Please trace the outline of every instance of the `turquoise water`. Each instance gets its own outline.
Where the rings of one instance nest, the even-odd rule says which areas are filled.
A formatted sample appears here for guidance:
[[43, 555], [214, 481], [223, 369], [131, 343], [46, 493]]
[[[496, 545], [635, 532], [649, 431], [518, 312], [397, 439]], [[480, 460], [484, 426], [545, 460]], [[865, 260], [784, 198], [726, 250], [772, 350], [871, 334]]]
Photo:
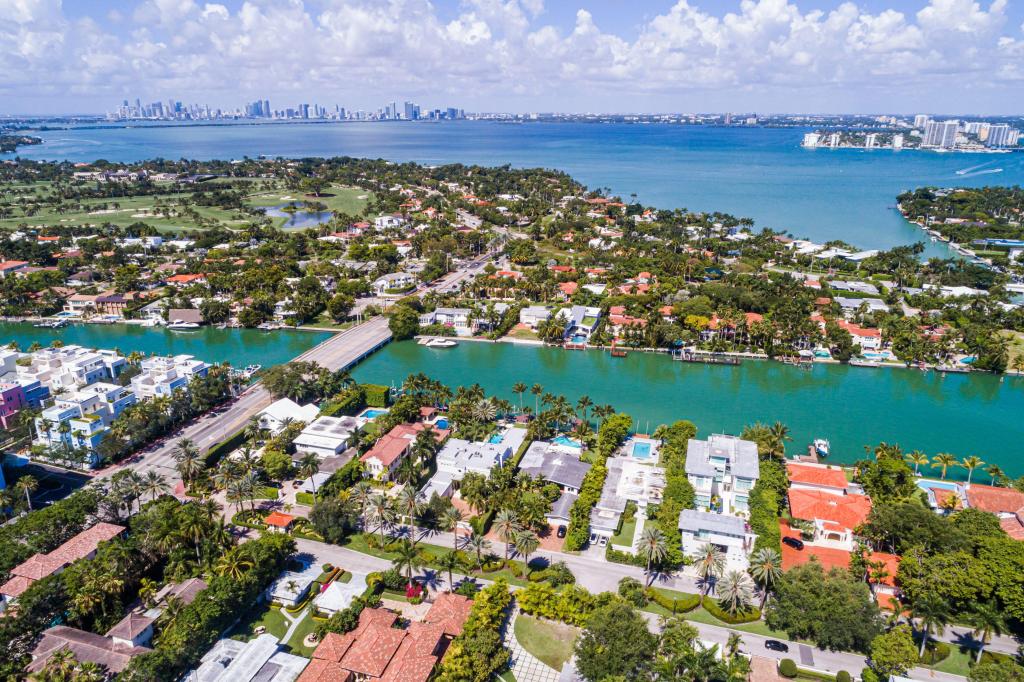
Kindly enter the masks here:
[[[885, 441], [928, 453], [951, 452], [959, 458], [972, 454], [999, 465], [1009, 474], [1024, 475], [1024, 418], [1024, 379], [986, 375], [941, 374], [899, 369], [875, 369], [819, 364], [809, 371], [773, 362], [748, 361], [739, 366], [715, 366], [675, 362], [663, 355], [631, 353], [625, 358], [613, 358], [601, 351], [574, 351], [509, 344], [463, 343], [447, 352], [442, 360], [411, 341], [390, 344], [354, 370], [357, 380], [398, 385], [412, 372], [421, 372], [450, 386], [481, 384], [486, 390], [519, 404], [511, 389], [515, 382], [540, 383], [545, 391], [575, 401], [585, 393], [597, 404], [608, 404], [633, 416], [636, 431], [649, 433], [659, 424], [681, 419], [692, 419], [704, 436], [714, 432], [738, 434], [747, 423], [781, 421], [792, 429], [788, 452], [803, 452], [814, 438], [829, 438], [832, 445], [831, 460], [848, 463], [864, 456], [864, 446]], [[965, 470], [956, 468], [948, 475], [964, 478]], [[529, 394], [523, 396], [523, 404], [534, 406]]]
[[565, 447], [576, 449], [580, 449], [581, 447], [580, 442], [569, 438], [565, 436], [558, 436], [552, 440], [553, 443]]
[[[451, 162], [557, 168], [593, 187], [608, 187], [628, 199], [634, 192], [641, 201], [661, 207], [724, 212], [755, 219], [759, 227], [770, 227], [819, 241], [842, 239], [864, 248], [884, 248], [925, 240], [929, 255], [949, 255], [943, 244], [928, 242], [921, 231], [907, 223], [892, 207], [899, 192], [921, 185], [1024, 184], [1024, 154], [974, 155], [913, 151], [800, 149], [804, 129], [790, 129], [574, 123], [509, 124], [480, 121], [447, 122], [287, 124], [96, 128], [39, 132], [45, 143], [17, 150], [23, 158], [91, 161], [100, 158], [123, 162], [151, 158], [227, 159], [261, 155], [293, 157], [347, 155], [434, 164]], [[1003, 172], [978, 176], [958, 176], [955, 171], [995, 160]]]
[[23, 351], [36, 341], [45, 347], [57, 338], [67, 345], [79, 345], [92, 348], [119, 349], [126, 354], [136, 351], [146, 354], [168, 355], [188, 354], [211, 363], [228, 362], [238, 369], [253, 364], [258, 364], [266, 368], [288, 361], [329, 337], [330, 333], [281, 330], [270, 332], [245, 329], [219, 329], [208, 327], [186, 332], [175, 332], [160, 328], [145, 328], [134, 325], [116, 324], [107, 325], [89, 324], [70, 325], [61, 329], [36, 328], [27, 323], [0, 323], [0, 345], [5, 346], [15, 340]]
[[494, 444], [499, 444], [503, 442], [504, 438], [502, 434], [493, 434], [488, 440], [489, 443]]
[[634, 458], [641, 459], [646, 459], [650, 457], [651, 451], [651, 444], [647, 442], [634, 442], [633, 444], [631, 453]]

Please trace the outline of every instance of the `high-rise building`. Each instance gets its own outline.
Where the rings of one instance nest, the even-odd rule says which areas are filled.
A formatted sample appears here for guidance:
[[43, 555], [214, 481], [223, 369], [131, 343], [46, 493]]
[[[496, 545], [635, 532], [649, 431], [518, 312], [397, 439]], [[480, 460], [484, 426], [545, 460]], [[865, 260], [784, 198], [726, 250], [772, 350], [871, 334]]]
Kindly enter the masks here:
[[914, 119], [914, 128], [923, 129], [927, 124], [929, 120], [928, 115], [924, 114], [917, 114]]
[[956, 139], [959, 129], [959, 121], [955, 120], [948, 121], [928, 121], [925, 127], [922, 143], [923, 147], [933, 147], [943, 149], [951, 149], [955, 147]]
[[987, 147], [1003, 147], [1008, 146], [1008, 142], [1011, 128], [1008, 124], [994, 124], [989, 127], [987, 136], [984, 141]]

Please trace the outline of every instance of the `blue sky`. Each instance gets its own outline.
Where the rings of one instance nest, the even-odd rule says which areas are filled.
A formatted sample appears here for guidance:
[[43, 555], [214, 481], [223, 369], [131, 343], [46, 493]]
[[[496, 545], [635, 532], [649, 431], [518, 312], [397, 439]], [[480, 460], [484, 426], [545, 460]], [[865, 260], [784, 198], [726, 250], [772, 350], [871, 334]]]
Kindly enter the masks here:
[[436, 0], [68, 0], [0, 0], [0, 113], [103, 112], [125, 99], [177, 99], [233, 108], [255, 97], [268, 97], [276, 107], [306, 102], [370, 109], [392, 100], [412, 99], [428, 107], [453, 103], [475, 111], [693, 111], [1021, 113], [1024, 93], [1024, 3], [1001, 0], [865, 0], [856, 3], [821, 0]]

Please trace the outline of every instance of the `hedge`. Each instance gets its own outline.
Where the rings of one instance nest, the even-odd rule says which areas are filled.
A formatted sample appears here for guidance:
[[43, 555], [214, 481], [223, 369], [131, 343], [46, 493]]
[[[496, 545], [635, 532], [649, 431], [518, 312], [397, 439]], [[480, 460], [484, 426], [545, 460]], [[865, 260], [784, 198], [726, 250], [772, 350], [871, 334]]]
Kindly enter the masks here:
[[852, 682], [850, 673], [845, 670], [840, 670], [837, 674], [835, 678], [836, 682]]
[[585, 476], [580, 492], [570, 511], [570, 521], [565, 540], [564, 549], [568, 551], [575, 551], [581, 549], [589, 540], [590, 533], [589, 522], [591, 510], [599, 500], [607, 473], [607, 468], [602, 464], [594, 464]]
[[691, 594], [687, 593], [684, 598], [673, 598], [668, 596], [653, 588], [649, 588], [644, 592], [649, 600], [670, 611], [674, 614], [688, 612], [697, 608], [701, 603], [701, 596], [697, 594]]
[[343, 393], [331, 399], [320, 411], [320, 416], [337, 416], [338, 414], [353, 415], [366, 405], [366, 398], [364, 389], [360, 386], [354, 386]]
[[365, 393], [365, 402], [368, 407], [387, 407], [390, 389], [388, 386], [372, 384], [363, 384], [362, 387]]
[[761, 614], [760, 610], [754, 607], [746, 611], [742, 611], [738, 612], [734, 615], [727, 613], [720, 605], [717, 600], [709, 596], [705, 596], [702, 601], [702, 605], [707, 612], [716, 618], [728, 624], [734, 625], [756, 621], [761, 618]]
[[780, 661], [778, 667], [778, 671], [781, 676], [791, 679], [793, 679], [797, 677], [798, 672], [796, 664], [792, 659], [787, 658]]
[[218, 463], [221, 458], [240, 447], [246, 438], [245, 430], [240, 430], [225, 440], [215, 445], [208, 450], [205, 456], [205, 461], [207, 468], [212, 467]]

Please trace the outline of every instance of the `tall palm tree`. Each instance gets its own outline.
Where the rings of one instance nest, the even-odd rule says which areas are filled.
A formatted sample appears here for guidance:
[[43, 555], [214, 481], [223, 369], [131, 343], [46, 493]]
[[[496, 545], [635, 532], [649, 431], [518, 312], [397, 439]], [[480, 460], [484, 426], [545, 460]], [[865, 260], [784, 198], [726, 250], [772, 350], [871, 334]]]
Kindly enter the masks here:
[[998, 484], [997, 481], [1001, 481], [1005, 475], [1003, 471], [1000, 466], [993, 464], [986, 469], [986, 473], [990, 475], [991, 479], [991, 483], [994, 487]]
[[972, 455], [964, 458], [959, 464], [968, 470], [968, 475], [967, 484], [970, 485], [972, 476], [974, 470], [982, 466], [985, 463], [979, 457]]
[[583, 421], [587, 421], [588, 409], [593, 406], [593, 402], [588, 395], [583, 395], [577, 400], [576, 407], [581, 413], [581, 417]]
[[484, 552], [489, 551], [490, 543], [484, 536], [473, 531], [466, 540], [466, 546], [474, 552], [477, 560], [477, 567], [481, 569], [483, 560], [482, 556]]
[[453, 574], [454, 570], [460, 568], [462, 563], [458, 554], [456, 551], [447, 551], [437, 557], [436, 562], [438, 568], [448, 573], [448, 592], [452, 592], [454, 588]]
[[755, 552], [751, 557], [749, 571], [754, 580], [762, 587], [762, 598], [759, 609], [763, 610], [770, 590], [783, 575], [780, 553], [773, 548], [763, 547]]
[[169, 486], [163, 476], [155, 470], [150, 470], [144, 475], [143, 482], [144, 491], [150, 494], [153, 500], [169, 491]]
[[495, 517], [493, 527], [496, 533], [501, 540], [504, 546], [504, 557], [506, 564], [508, 560], [508, 546], [510, 542], [514, 542], [516, 535], [522, 528], [515, 513], [507, 509], [500, 509]]
[[407, 579], [407, 588], [411, 588], [413, 583], [412, 576], [414, 571], [423, 565], [422, 557], [415, 545], [404, 537], [394, 550], [396, 555], [392, 561], [395, 567], [401, 571], [405, 570]]
[[523, 556], [527, 572], [529, 572], [529, 556], [538, 549], [540, 545], [540, 540], [537, 534], [531, 529], [524, 529], [519, 531], [515, 535], [514, 542], [517, 553]]
[[544, 389], [542, 385], [538, 383], [534, 383], [530, 389], [531, 394], [535, 397], [535, 408], [534, 413], [539, 415], [539, 402], [540, 396], [544, 393]]
[[186, 485], [190, 487], [195, 478], [202, 472], [205, 466], [194, 443], [191, 439], [184, 438], [179, 441], [175, 449], [174, 454], [177, 470], [182, 477]]
[[919, 475], [919, 466], [928, 466], [930, 460], [926, 453], [925, 453], [920, 450], [914, 450], [905, 454], [907, 462], [914, 465], [914, 471], [915, 475]]
[[785, 442], [793, 440], [789, 433], [789, 427], [777, 421], [769, 427], [769, 432], [771, 439], [771, 447], [770, 451], [773, 456], [780, 458], [785, 457]]
[[366, 512], [368, 505], [374, 494], [373, 488], [369, 482], [364, 480], [359, 480], [351, 490], [350, 498], [359, 508], [360, 519], [364, 530], [366, 526]]
[[28, 509], [32, 511], [31, 495], [38, 487], [38, 483], [37, 479], [30, 475], [24, 475], [19, 478], [15, 484], [15, 487], [20, 494], [24, 495]]
[[523, 395], [528, 389], [527, 385], [522, 382], [516, 382], [512, 388], [513, 393], [518, 396], [519, 402], [520, 412], [522, 412], [523, 406], [522, 402], [523, 400]]
[[723, 605], [727, 613], [734, 615], [748, 607], [753, 597], [754, 587], [750, 577], [745, 572], [734, 570], [727, 573], [722, 577], [717, 586], [717, 592], [719, 600]]
[[652, 567], [665, 559], [668, 553], [668, 549], [665, 537], [661, 530], [652, 526], [645, 526], [643, 532], [636, 545], [637, 553], [646, 560], [645, 573], [648, 577], [647, 583], [649, 587], [653, 582], [655, 574]]
[[697, 560], [697, 569], [702, 581], [702, 596], [706, 596], [713, 578], [716, 578], [721, 575], [725, 567], [726, 561], [724, 554], [713, 544], [707, 543], [700, 548]]
[[458, 508], [451, 506], [443, 513], [441, 520], [441, 526], [444, 530], [453, 534], [453, 550], [457, 550], [458, 538], [458, 526], [463, 521], [464, 515]]
[[396, 500], [397, 509], [404, 519], [405, 518], [410, 526], [414, 526], [418, 517], [422, 510], [423, 506], [419, 500], [417, 491], [411, 486], [406, 485], [399, 494]]
[[309, 452], [301, 458], [299, 465], [299, 475], [303, 478], [309, 478], [313, 488], [314, 500], [316, 495], [316, 483], [313, 477], [319, 472], [320, 464], [319, 458], [315, 453]]
[[386, 527], [393, 522], [395, 515], [389, 499], [382, 494], [376, 494], [370, 500], [368, 506], [368, 511], [370, 519], [377, 525], [381, 536], [381, 544], [382, 546], [386, 543], [385, 534]]
[[941, 479], [945, 479], [948, 468], [953, 467], [960, 466], [960, 464], [953, 454], [945, 453], [940, 453], [932, 458], [933, 466], [935, 468], [941, 468]]
[[225, 553], [217, 563], [215, 571], [218, 575], [230, 577], [234, 580], [240, 580], [242, 576], [253, 565], [250, 561], [241, 556], [238, 551]]
[[919, 654], [919, 658], [923, 657], [929, 636], [933, 634], [938, 635], [943, 633], [950, 617], [948, 607], [945, 601], [932, 595], [926, 595], [911, 605], [911, 618], [917, 618], [921, 637], [921, 644]]
[[990, 602], [984, 602], [975, 605], [973, 609], [968, 615], [967, 622], [973, 627], [973, 635], [979, 639], [979, 648], [977, 654], [976, 662], [980, 663], [986, 646], [993, 635], [1001, 636], [1006, 628], [1006, 621], [1000, 610]]

